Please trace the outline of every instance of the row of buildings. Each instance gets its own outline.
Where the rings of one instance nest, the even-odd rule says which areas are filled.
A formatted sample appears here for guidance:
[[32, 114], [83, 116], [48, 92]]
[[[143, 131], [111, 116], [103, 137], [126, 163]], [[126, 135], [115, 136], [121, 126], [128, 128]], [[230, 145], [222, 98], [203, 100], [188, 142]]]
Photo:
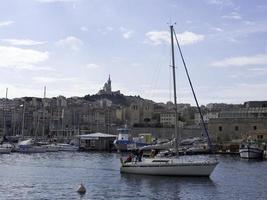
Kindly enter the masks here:
[[[117, 128], [126, 124], [133, 128], [133, 132], [150, 132], [156, 137], [169, 138], [173, 136], [173, 129], [175, 122], [174, 104], [170, 102], [165, 103], [156, 103], [150, 100], [146, 100], [136, 96], [124, 96], [118, 91], [113, 92], [111, 88], [110, 76], [108, 80], [96, 96], [78, 97], [66, 98], [62, 96], [50, 98], [42, 98], [28, 97], [12, 99], [0, 99], [0, 131], [2, 135], [17, 135], [41, 138], [71, 138], [75, 135], [96, 132], [115, 134]], [[239, 139], [252, 132], [259, 132], [264, 133], [267, 128], [267, 101], [252, 101], [241, 104], [209, 104], [200, 108], [203, 112], [204, 122], [206, 123], [212, 139], [217, 142], [229, 141]], [[197, 137], [203, 135], [201, 119], [196, 107], [186, 104], [178, 104], [177, 110], [179, 114], [178, 121], [178, 125], [184, 134], [183, 137]]]

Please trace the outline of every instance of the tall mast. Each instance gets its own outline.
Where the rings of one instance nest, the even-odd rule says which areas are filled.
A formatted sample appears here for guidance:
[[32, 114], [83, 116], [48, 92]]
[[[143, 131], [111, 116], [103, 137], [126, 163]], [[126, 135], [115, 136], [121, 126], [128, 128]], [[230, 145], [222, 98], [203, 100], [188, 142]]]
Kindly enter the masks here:
[[4, 120], [3, 127], [3, 134], [5, 137], [6, 133], [6, 108], [7, 100], [8, 92], [8, 88], [6, 88], [6, 93], [4, 106], [3, 111], [3, 122]]
[[172, 61], [173, 77], [173, 82], [174, 88], [173, 86], [174, 92], [174, 102], [175, 108], [174, 106], [175, 112], [175, 148], [177, 152], [178, 155], [178, 140], [180, 140], [178, 133], [178, 121], [177, 104], [176, 88], [176, 84], [175, 67], [175, 63], [174, 50], [173, 33], [173, 25], [170, 26], [171, 40], [171, 47]]
[[26, 107], [25, 109], [26, 104], [24, 100], [23, 106], [23, 110], [22, 121], [22, 130], [21, 131], [22, 139], [24, 139], [24, 133], [25, 119], [25, 111]]
[[42, 115], [43, 121], [42, 132], [42, 136], [44, 140], [45, 126], [45, 115], [44, 111], [45, 111], [44, 107], [45, 101], [44, 103], [46, 96], [46, 86], [44, 86], [44, 91], [43, 106], [43, 110]]

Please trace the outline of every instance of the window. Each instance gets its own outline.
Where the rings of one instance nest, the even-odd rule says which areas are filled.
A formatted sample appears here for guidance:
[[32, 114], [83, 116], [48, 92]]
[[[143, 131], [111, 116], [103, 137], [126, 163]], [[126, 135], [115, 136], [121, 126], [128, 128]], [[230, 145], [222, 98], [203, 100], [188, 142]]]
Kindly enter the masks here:
[[239, 129], [239, 127], [237, 126], [235, 126], [235, 131], [238, 131]]
[[222, 126], [219, 126], [219, 131], [222, 131]]
[[90, 140], [90, 145], [91, 147], [95, 147], [95, 140]]
[[253, 129], [256, 130], [257, 130], [257, 126], [253, 126]]
[[257, 135], [258, 140], [259, 139], [263, 139], [263, 135]]

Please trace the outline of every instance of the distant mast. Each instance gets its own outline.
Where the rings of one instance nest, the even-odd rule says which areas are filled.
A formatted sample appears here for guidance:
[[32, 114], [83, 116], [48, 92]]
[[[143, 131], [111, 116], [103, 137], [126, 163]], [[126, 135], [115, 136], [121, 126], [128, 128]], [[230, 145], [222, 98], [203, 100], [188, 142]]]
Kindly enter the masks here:
[[44, 113], [45, 109], [45, 105], [46, 91], [46, 86], [44, 86], [44, 90], [43, 105], [43, 110], [42, 115], [43, 121], [42, 132], [42, 136], [44, 140], [45, 132], [45, 111]]
[[174, 106], [175, 112], [175, 148], [177, 152], [178, 156], [179, 155], [178, 148], [178, 140], [180, 140], [179, 136], [178, 135], [178, 120], [177, 103], [176, 88], [176, 84], [175, 67], [175, 62], [174, 51], [173, 34], [174, 30], [173, 32], [173, 25], [170, 26], [171, 40], [171, 49], [172, 61], [173, 77], [173, 84], [174, 88], [173, 86], [174, 92], [174, 102], [175, 108]]
[[5, 117], [6, 113], [5, 111], [6, 111], [7, 100], [8, 92], [8, 88], [6, 88], [5, 103], [4, 102], [3, 115], [3, 136], [7, 135], [6, 134], [6, 115]]

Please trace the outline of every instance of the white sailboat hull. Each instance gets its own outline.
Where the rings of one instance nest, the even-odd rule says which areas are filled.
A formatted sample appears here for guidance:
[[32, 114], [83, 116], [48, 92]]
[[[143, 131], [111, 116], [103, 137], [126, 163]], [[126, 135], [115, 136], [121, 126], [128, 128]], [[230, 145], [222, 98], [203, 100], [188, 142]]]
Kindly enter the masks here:
[[185, 162], [174, 162], [170, 159], [169, 158], [168, 162], [157, 162], [153, 163], [153, 161], [147, 162], [135, 162], [122, 164], [121, 168], [120, 169], [121, 173], [141, 174], [146, 175], [177, 176], [210, 176], [210, 175], [218, 163], [219, 162], [205, 162], [207, 161], [199, 162], [189, 162], [191, 161]]
[[51, 144], [53, 145], [44, 145], [45, 149], [46, 147], [46, 152], [58, 152], [60, 148], [59, 146], [55, 145]]

